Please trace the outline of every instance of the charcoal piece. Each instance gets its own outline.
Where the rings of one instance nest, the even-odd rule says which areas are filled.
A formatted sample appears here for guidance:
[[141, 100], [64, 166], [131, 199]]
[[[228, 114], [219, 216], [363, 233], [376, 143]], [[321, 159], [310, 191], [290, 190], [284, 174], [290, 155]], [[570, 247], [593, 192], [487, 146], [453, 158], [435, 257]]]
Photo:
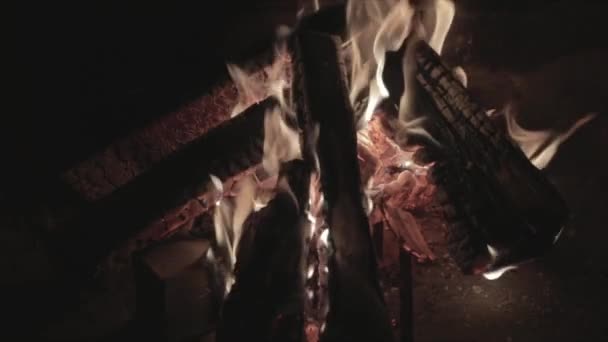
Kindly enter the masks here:
[[296, 109], [300, 118], [311, 120], [311, 125], [318, 127], [318, 139], [315, 146], [318, 156], [322, 188], [327, 204], [326, 218], [330, 228], [330, 239], [333, 250], [329, 265], [329, 284], [330, 308], [322, 341], [392, 341], [392, 332], [378, 282], [377, 267], [367, 217], [362, 206], [362, 190], [357, 158], [357, 145], [353, 110], [348, 99], [344, 63], [339, 50], [340, 39], [320, 33], [300, 31], [294, 41], [294, 95], [299, 101]]

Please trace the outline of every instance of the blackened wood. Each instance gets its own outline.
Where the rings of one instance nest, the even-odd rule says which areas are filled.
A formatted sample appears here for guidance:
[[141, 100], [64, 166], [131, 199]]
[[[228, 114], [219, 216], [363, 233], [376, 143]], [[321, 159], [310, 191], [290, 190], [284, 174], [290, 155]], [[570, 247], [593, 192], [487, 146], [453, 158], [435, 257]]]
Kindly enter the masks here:
[[414, 334], [413, 317], [413, 290], [412, 267], [412, 258], [410, 254], [401, 247], [399, 256], [400, 266], [400, 326], [400, 342], [412, 342]]
[[[428, 113], [430, 121], [435, 127], [435, 138], [441, 143], [445, 158], [436, 180], [444, 188], [454, 204], [457, 214], [464, 217], [463, 228], [483, 236], [483, 241], [454, 239], [451, 249], [453, 253], [458, 253], [461, 245], [473, 242], [479, 244], [468, 249], [482, 252], [490, 259], [489, 264], [482, 266], [481, 270], [486, 271], [539, 256], [551, 246], [568, 218], [568, 212], [565, 204], [557, 191], [539, 170], [532, 165], [520, 149], [495, 128], [483, 109], [479, 106], [460, 82], [444, 64], [434, 50], [424, 42], [419, 42], [415, 45], [416, 81], [424, 90], [420, 97], [430, 104]], [[492, 246], [498, 253], [498, 257], [489, 255], [487, 245]], [[465, 271], [474, 271], [475, 263], [470, 261], [465, 267]]]
[[117, 245], [146, 227], [169, 210], [177, 207], [199, 194], [208, 186], [211, 174], [224, 179], [260, 163], [262, 159], [264, 135], [264, 118], [267, 110], [279, 104], [275, 98], [269, 98], [252, 106], [238, 116], [222, 124], [184, 149], [142, 174], [133, 181], [102, 200], [97, 202], [67, 229], [58, 242], [62, 252], [70, 264], [85, 272], [92, 271], [99, 260]]
[[[244, 235], [237, 255], [236, 280], [225, 302], [217, 332], [217, 342], [258, 341], [275, 341], [279, 342], [302, 341], [303, 337], [304, 269], [303, 264], [304, 238], [303, 225], [305, 217], [305, 206], [308, 200], [310, 168], [304, 161], [293, 161], [282, 167], [279, 185], [283, 179], [289, 184], [289, 189], [279, 186], [277, 195], [266, 207], [248, 218]], [[247, 225], [253, 221], [254, 226]]]
[[294, 93], [304, 105], [297, 107], [298, 112], [307, 111], [314, 125], [318, 125], [319, 133], [316, 149], [319, 160], [322, 188], [327, 204], [327, 221], [330, 227], [330, 239], [334, 252], [331, 256], [329, 281], [330, 311], [327, 318], [327, 325], [322, 341], [391, 341], [392, 334], [378, 281], [377, 265], [370, 234], [368, 220], [362, 206], [362, 195], [357, 157], [357, 145], [353, 110], [348, 100], [346, 76], [342, 57], [339, 51], [340, 39], [315, 32], [300, 32], [295, 38], [294, 51], [295, 75]]

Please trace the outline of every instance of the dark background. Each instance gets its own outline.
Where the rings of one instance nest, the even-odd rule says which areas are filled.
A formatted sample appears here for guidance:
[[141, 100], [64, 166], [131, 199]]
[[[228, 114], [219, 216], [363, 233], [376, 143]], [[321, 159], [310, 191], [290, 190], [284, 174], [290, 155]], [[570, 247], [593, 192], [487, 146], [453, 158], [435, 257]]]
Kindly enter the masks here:
[[[224, 61], [241, 57], [270, 37], [279, 23], [293, 24], [299, 4], [295, 1], [267, 0], [191, 1], [22, 2], [11, 8], [9, 62], [5, 67], [10, 92], [0, 127], [0, 192], [3, 263], [2, 274], [3, 317], [8, 317], [7, 341], [33, 335], [62, 340], [87, 326], [68, 317], [89, 315], [99, 331], [74, 334], [72, 339], [90, 340], [106, 336], [118, 326], [103, 328], [103, 318], [121, 316], [91, 304], [103, 289], [93, 289], [59, 276], [46, 253], [48, 241], [38, 228], [36, 212], [48, 202], [80, 202], [59, 179], [60, 173], [112, 142], [204, 92], [224, 71]], [[608, 7], [603, 1], [505, 1], [457, 0], [457, 15], [444, 49], [447, 62], [465, 67], [471, 90], [487, 108], [500, 108], [509, 102], [516, 106], [521, 121], [526, 127], [562, 130], [583, 114], [595, 110], [599, 116], [564, 144], [546, 172], [562, 193], [572, 210], [572, 219], [554, 253], [494, 282], [462, 276], [446, 261], [416, 268], [416, 341], [606, 341], [608, 267], [606, 263], [608, 162], [604, 149], [608, 140], [606, 46], [604, 20]]]

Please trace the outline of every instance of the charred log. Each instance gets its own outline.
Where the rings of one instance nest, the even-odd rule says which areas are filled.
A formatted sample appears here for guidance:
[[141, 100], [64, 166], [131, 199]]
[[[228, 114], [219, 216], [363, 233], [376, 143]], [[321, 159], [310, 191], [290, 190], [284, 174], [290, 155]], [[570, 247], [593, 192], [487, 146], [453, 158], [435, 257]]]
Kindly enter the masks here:
[[117, 190], [110, 196], [94, 204], [59, 237], [59, 246], [63, 247], [61, 253], [83, 271], [89, 271], [116, 245], [145, 228], [168, 211], [181, 205], [203, 192], [208, 185], [210, 174], [225, 179], [262, 162], [264, 131], [264, 118], [267, 110], [279, 104], [275, 98], [269, 98], [254, 105], [238, 116], [222, 124], [185, 148], [141, 175], [125, 186]]
[[361, 182], [357, 158], [357, 146], [353, 110], [348, 99], [344, 65], [339, 50], [340, 42], [338, 38], [314, 32], [301, 32], [295, 37], [294, 48], [294, 93], [298, 101], [297, 110], [300, 117], [307, 117], [320, 129], [315, 149], [318, 154], [322, 187], [327, 203], [327, 221], [330, 227], [330, 239], [334, 250], [330, 262], [330, 307], [323, 341], [388, 341], [393, 338], [378, 282], [377, 266], [367, 218], [362, 206]]
[[496, 129], [484, 111], [471, 97], [464, 87], [444, 64], [432, 48], [425, 43], [421, 42], [415, 45], [416, 81], [424, 91], [419, 94], [424, 100], [434, 136], [440, 143], [441, 159], [434, 171], [435, 181], [446, 191], [448, 200], [454, 205], [447, 214], [451, 227], [450, 248], [453, 255], [465, 272], [488, 271], [537, 257], [552, 246], [568, 216], [565, 204], [556, 190], [539, 170], [532, 165], [521, 150]]
[[217, 332], [217, 341], [301, 341], [303, 337], [303, 310], [304, 292], [303, 267], [304, 235], [303, 226], [305, 214], [304, 208], [308, 200], [308, 188], [310, 176], [310, 169], [305, 162], [295, 161], [284, 165], [279, 180], [279, 191], [276, 196], [265, 208], [251, 216], [248, 221], [254, 223], [245, 232], [238, 251], [235, 271], [236, 281], [224, 304]]

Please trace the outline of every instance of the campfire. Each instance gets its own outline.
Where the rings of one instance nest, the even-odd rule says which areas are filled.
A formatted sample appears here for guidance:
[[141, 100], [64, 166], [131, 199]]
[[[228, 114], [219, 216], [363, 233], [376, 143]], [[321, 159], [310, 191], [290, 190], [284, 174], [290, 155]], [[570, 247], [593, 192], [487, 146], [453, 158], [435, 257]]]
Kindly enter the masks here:
[[[467, 91], [467, 72], [460, 67], [447, 65], [440, 56], [456, 10], [451, 0], [380, 1], [351, 0], [347, 4], [303, 14], [295, 28], [279, 28], [273, 50], [245, 65], [227, 65], [232, 80], [219, 86], [203, 100], [203, 104], [234, 104], [183, 140], [184, 147], [167, 147], [166, 156], [176, 150], [165, 167], [148, 170], [145, 161], [141, 166], [142, 175], [131, 182], [127, 176], [116, 185], [126, 184], [101, 205], [121, 213], [132, 194], [152, 185], [170, 197], [141, 206], [126, 224], [142, 229], [132, 241], [160, 241], [185, 230], [211, 240], [204, 259], [212, 281], [213, 295], [218, 299], [217, 341], [355, 341], [412, 341], [411, 262], [432, 263], [438, 258], [438, 245], [445, 245], [452, 260], [466, 274], [494, 279], [521, 263], [540, 257], [554, 244], [569, 216], [563, 200], [542, 172], [563, 141], [594, 116], [585, 117], [565, 133], [531, 132], [520, 128], [509, 109], [484, 110]], [[383, 286], [396, 280], [400, 289], [400, 317], [391, 317], [386, 308]], [[113, 192], [112, 186], [89, 192], [100, 197]], [[172, 184], [159, 184], [158, 179], [177, 179]], [[125, 249], [140, 250], [146, 246], [129, 244]], [[77, 168], [65, 174], [68, 180], [79, 172]]]

